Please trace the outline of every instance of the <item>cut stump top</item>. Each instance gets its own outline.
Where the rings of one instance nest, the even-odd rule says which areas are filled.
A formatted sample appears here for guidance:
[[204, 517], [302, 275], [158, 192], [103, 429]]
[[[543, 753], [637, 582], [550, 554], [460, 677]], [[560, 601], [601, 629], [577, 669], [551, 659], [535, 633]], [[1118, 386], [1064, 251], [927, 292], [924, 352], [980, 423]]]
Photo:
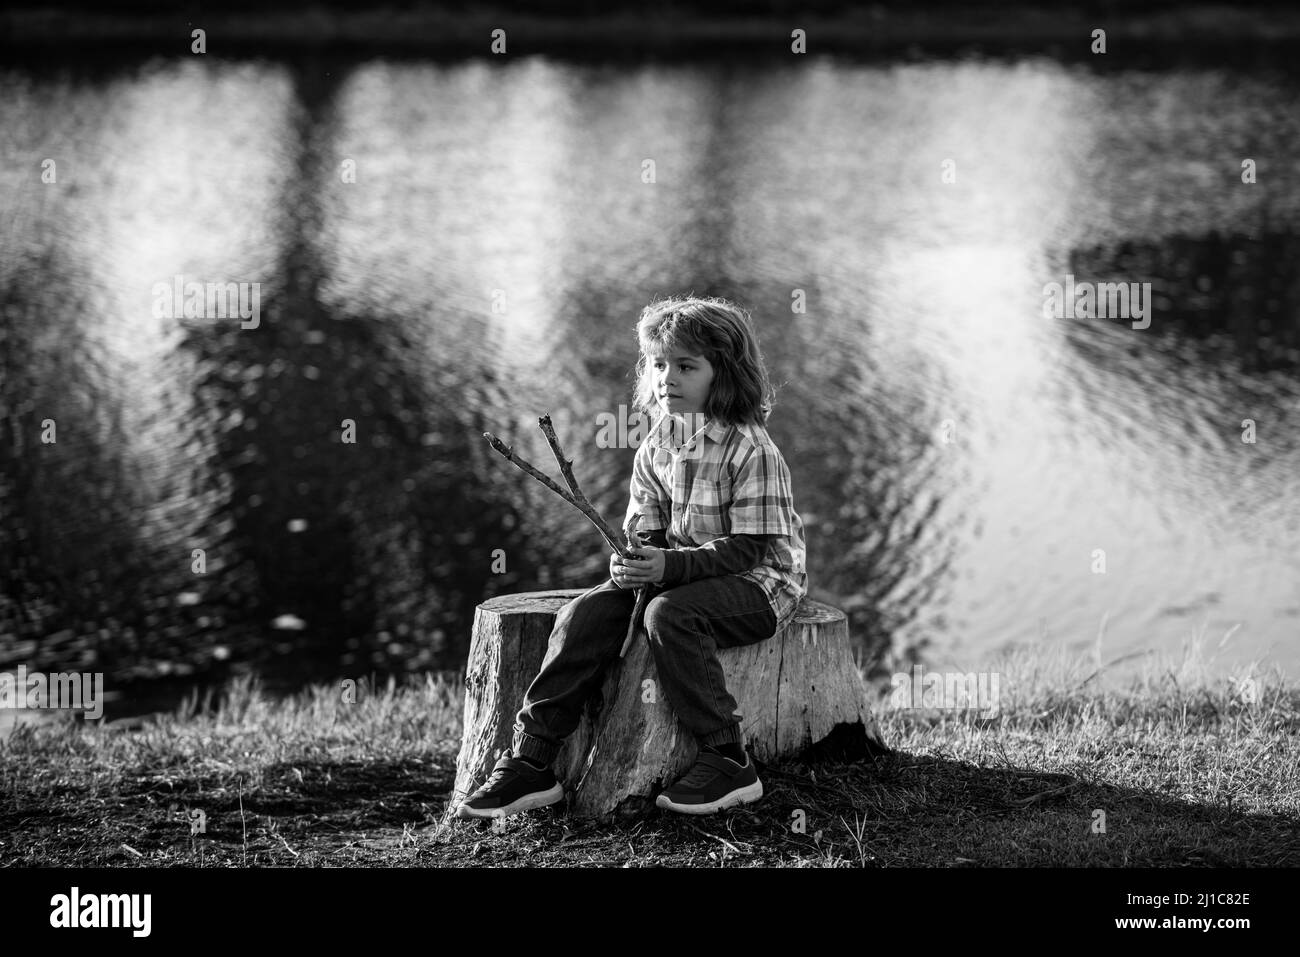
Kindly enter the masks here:
[[[482, 610], [500, 614], [531, 612], [544, 612], [557, 613], [567, 603], [589, 589], [560, 589], [556, 590], [517, 593], [498, 596], [482, 602], [479, 606]], [[794, 616], [789, 623], [825, 624], [845, 620], [845, 612], [835, 607], [806, 597], [801, 600]]]
[[[792, 759], [852, 761], [885, 749], [851, 651], [847, 615], [836, 607], [805, 597], [785, 627], [763, 641], [718, 650], [729, 693], [735, 698], [742, 740], [755, 759], [769, 765]], [[633, 641], [626, 658], [604, 671], [592, 708], [586, 702], [576, 728], [567, 736], [553, 763], [557, 778], [569, 792], [569, 811], [582, 817], [647, 811], [662, 788], [689, 769], [700, 749], [694, 736], [682, 726], [664, 693], [654, 693], [657, 665], [650, 641]], [[446, 814], [491, 772], [498, 755], [511, 744], [517, 709], [550, 650], [551, 618], [589, 589], [574, 588], [507, 594], [484, 600], [477, 608], [467, 669], [462, 738], [453, 793]]]

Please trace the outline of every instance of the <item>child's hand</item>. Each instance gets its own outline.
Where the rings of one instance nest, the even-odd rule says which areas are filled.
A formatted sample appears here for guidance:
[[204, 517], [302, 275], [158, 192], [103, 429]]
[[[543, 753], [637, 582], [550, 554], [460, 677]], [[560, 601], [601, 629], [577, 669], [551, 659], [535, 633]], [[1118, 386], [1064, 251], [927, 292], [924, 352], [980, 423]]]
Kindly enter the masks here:
[[623, 589], [633, 589], [638, 587], [628, 579], [632, 568], [624, 566], [622, 556], [616, 552], [611, 554], [609, 565], [610, 576], [617, 586]]
[[664, 551], [654, 546], [642, 545], [635, 547], [635, 551], [641, 558], [623, 558], [616, 554], [611, 555], [610, 568], [611, 577], [619, 587], [627, 589], [661, 582], [665, 571]]

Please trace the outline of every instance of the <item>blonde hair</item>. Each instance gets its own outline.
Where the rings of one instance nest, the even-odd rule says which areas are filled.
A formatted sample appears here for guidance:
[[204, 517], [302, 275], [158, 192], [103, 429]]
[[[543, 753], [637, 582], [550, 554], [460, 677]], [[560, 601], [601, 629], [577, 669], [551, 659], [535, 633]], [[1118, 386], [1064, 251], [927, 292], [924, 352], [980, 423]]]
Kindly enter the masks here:
[[751, 423], [764, 426], [775, 402], [775, 394], [768, 377], [749, 313], [740, 307], [720, 297], [669, 297], [653, 302], [642, 310], [637, 323], [637, 336], [640, 349], [633, 398], [633, 408], [654, 419], [658, 409], [653, 364], [648, 360], [651, 353], [665, 356], [679, 348], [693, 355], [702, 355], [713, 367], [713, 378], [704, 411], [707, 418], [727, 424]]

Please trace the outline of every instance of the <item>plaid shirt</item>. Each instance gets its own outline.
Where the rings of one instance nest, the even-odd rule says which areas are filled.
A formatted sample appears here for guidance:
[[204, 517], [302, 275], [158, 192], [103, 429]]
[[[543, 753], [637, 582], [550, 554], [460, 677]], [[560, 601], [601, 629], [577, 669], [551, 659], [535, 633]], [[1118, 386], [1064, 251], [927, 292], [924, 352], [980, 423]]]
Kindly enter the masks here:
[[806, 552], [802, 521], [794, 509], [790, 475], [784, 459], [764, 427], [752, 424], [728, 425], [712, 421], [684, 452], [676, 451], [663, 430], [656, 428], [637, 450], [630, 486], [630, 500], [623, 528], [626, 534], [641, 515], [640, 530], [665, 529], [670, 547], [698, 547], [720, 537], [738, 534], [772, 535], [759, 566], [738, 575], [762, 587], [776, 617], [778, 631], [792, 619], [800, 601], [807, 593]]

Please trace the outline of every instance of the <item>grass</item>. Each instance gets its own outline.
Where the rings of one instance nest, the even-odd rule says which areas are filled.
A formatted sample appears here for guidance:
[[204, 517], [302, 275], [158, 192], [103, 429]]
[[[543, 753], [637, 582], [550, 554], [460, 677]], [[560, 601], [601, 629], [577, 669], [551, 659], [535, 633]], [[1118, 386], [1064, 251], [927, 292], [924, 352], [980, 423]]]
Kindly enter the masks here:
[[[1120, 684], [1096, 661], [1026, 648], [1010, 651], [989, 668], [1001, 675], [1001, 709], [993, 719], [975, 713], [888, 709], [886, 687], [878, 690], [877, 714], [892, 754], [868, 762], [811, 765], [797, 761], [760, 768], [766, 791], [762, 801], [712, 817], [689, 819], [659, 811], [622, 823], [582, 822], [553, 807], [509, 819], [500, 834], [483, 822], [438, 823], [455, 776], [463, 688], [456, 677], [435, 676], [367, 691], [352, 705], [333, 686], [319, 686], [277, 702], [250, 679], [235, 680], [216, 699], [189, 698], [176, 712], [128, 726], [65, 722], [17, 725], [0, 745], [0, 865], [267, 867], [271, 866], [769, 866], [773, 867], [1024, 866], [1300, 866], [1300, 689], [1277, 674], [1211, 674], [1195, 646], [1178, 664], [1155, 663]], [[187, 818], [201, 811], [203, 832]]]

